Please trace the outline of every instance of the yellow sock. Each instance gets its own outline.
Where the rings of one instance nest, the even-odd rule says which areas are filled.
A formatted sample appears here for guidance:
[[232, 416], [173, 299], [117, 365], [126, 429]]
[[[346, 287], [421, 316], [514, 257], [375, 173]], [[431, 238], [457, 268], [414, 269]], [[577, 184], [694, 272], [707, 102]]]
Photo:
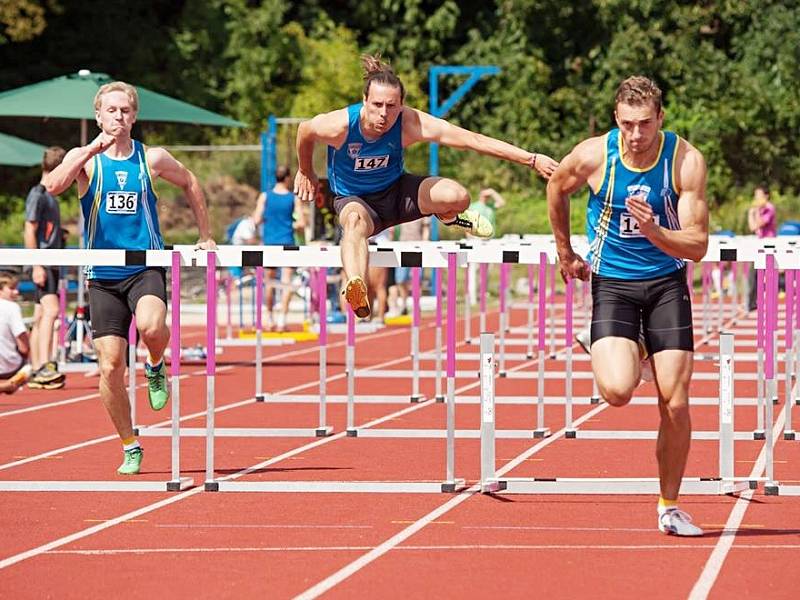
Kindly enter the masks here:
[[677, 500], [670, 500], [660, 497], [658, 503], [658, 509], [659, 515], [669, 509], [676, 508], [678, 504]]
[[139, 446], [138, 440], [135, 436], [131, 436], [133, 437], [122, 439], [123, 450], [130, 450], [134, 448]]
[[162, 356], [160, 356], [156, 359], [155, 360], [152, 354], [148, 352], [148, 357], [147, 361], [150, 366], [155, 366], [159, 364], [162, 360]]

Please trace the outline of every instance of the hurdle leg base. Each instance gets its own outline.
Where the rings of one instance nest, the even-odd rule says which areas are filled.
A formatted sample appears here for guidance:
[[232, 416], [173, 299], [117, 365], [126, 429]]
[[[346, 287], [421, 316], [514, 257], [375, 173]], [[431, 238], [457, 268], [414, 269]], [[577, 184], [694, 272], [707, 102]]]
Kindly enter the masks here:
[[481, 483], [481, 493], [496, 493], [504, 490], [508, 487], [505, 481], [492, 480], [488, 480]]
[[264, 394], [258, 394], [256, 395], [255, 396], [255, 402], [265, 402], [266, 398], [266, 395]]
[[526, 353], [526, 357], [528, 360], [533, 359], [533, 354], [531, 353]]
[[435, 396], [435, 402], [438, 403], [444, 403], [446, 399], [445, 396], [440, 394]]
[[796, 434], [794, 431], [790, 430], [791, 431], [785, 431], [784, 434], [784, 440], [795, 440], [796, 438]]
[[189, 477], [182, 477], [177, 480], [172, 480], [167, 482], [166, 487], [167, 491], [177, 492], [182, 491], [194, 486], [194, 479]]
[[754, 490], [756, 490], [758, 487], [758, 481], [752, 480], [750, 480], [749, 483], [749, 489]]
[[780, 490], [778, 483], [771, 482], [764, 485], [764, 494], [768, 496], [779, 496], [779, 488]]
[[766, 439], [765, 432], [762, 430], [758, 430], [753, 432], [753, 439], [756, 440], [764, 440]]
[[777, 396], [776, 396], [772, 398], [772, 401], [773, 405], [777, 405], [779, 402], [779, 400]]
[[204, 485], [204, 490], [208, 492], [218, 492], [219, 490], [219, 483], [215, 481], [206, 481]]
[[[549, 437], [551, 434], [551, 430], [548, 428], [541, 428], [533, 431], [533, 435], [534, 439], [543, 439]], [[505, 487], [502, 488], [505, 489]]]
[[568, 439], [576, 439], [577, 437], [577, 430], [571, 429], [565, 431], [565, 438]]
[[601, 398], [596, 396], [592, 396], [591, 398], [590, 396], [590, 405], [596, 405], [600, 404]]
[[413, 403], [420, 403], [423, 399], [425, 397], [420, 394], [412, 394], [410, 397], [410, 402]]
[[459, 490], [465, 487], [465, 479], [455, 479], [451, 480], [442, 482], [441, 487], [441, 491], [444, 493], [454, 493]]
[[346, 435], [347, 437], [351, 437], [353, 438], [358, 437], [358, 430], [356, 429], [347, 429], [346, 431]]
[[134, 436], [138, 436], [140, 435], [140, 431], [138, 427], [134, 427], [133, 430], [133, 434]]
[[331, 435], [333, 431], [332, 426], [321, 426], [315, 430], [315, 437], [327, 437]]

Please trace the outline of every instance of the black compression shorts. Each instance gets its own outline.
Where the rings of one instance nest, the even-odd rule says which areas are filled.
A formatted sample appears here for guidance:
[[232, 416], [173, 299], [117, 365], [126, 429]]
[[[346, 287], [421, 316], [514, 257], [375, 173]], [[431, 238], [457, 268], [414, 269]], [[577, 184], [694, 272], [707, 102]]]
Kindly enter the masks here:
[[686, 280], [686, 272], [684, 267], [668, 275], [648, 280], [624, 280], [592, 275], [593, 309], [591, 331], [592, 343], [604, 337], [623, 337], [637, 342], [641, 325], [644, 329], [645, 343], [650, 354], [669, 349], [692, 351], [694, 347], [691, 303]]
[[35, 299], [38, 303], [44, 296], [58, 293], [58, 286], [60, 274], [59, 267], [44, 267], [46, 275], [45, 285], [42, 287], [35, 285]]
[[418, 194], [420, 185], [427, 177], [405, 173], [387, 189], [371, 194], [364, 194], [360, 196], [336, 196], [334, 200], [334, 207], [338, 216], [347, 204], [355, 202], [364, 207], [373, 221], [374, 229], [370, 235], [374, 235], [397, 224], [418, 220], [423, 217], [418, 204]]
[[92, 335], [95, 338], [112, 335], [127, 339], [132, 316], [140, 299], [146, 295], [156, 296], [166, 303], [166, 277], [164, 268], [149, 268], [123, 280], [89, 280], [89, 299]]

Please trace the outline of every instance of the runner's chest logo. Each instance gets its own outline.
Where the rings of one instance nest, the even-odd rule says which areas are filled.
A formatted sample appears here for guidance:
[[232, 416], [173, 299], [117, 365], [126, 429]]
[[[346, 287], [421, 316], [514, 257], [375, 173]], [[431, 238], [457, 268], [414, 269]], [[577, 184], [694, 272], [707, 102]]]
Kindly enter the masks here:
[[115, 174], [117, 181], [120, 190], [124, 190], [127, 181], [128, 175], [127, 171], [115, 171]]
[[348, 157], [354, 160], [359, 154], [361, 149], [362, 145], [361, 143], [349, 143], [347, 151]]

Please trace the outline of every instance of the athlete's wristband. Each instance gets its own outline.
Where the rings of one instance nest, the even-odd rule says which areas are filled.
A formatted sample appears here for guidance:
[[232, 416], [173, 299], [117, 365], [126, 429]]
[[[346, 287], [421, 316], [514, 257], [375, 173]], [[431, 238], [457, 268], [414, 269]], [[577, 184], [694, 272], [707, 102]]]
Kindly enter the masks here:
[[533, 157], [531, 163], [531, 167], [532, 169], [535, 168], [536, 161], [537, 155], [536, 153], [533, 153]]

